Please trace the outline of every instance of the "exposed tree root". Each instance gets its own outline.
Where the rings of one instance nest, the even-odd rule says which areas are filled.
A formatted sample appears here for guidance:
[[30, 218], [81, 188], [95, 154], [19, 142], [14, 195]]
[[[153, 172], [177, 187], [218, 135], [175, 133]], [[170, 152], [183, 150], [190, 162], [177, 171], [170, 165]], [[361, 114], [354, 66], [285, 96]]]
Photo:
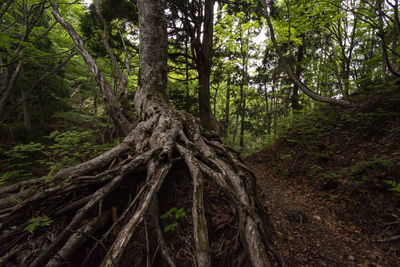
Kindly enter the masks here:
[[[254, 175], [244, 165], [236, 153], [224, 146], [220, 142], [205, 139], [191, 117], [182, 113], [166, 110], [164, 114], [160, 112], [155, 113], [136, 127], [118, 147], [90, 161], [65, 170], [46, 181], [43, 178], [9, 186], [1, 189], [1, 201], [6, 202], [14, 194], [22, 199], [21, 203], [9, 202], [5, 207], [1, 207], [0, 213], [4, 214], [0, 242], [2, 256], [0, 263], [14, 262], [19, 265], [40, 266], [58, 266], [74, 258], [74, 252], [84, 245], [89, 238], [80, 232], [98, 236], [101, 232], [105, 238], [98, 237], [102, 242], [106, 239], [109, 244], [113, 227], [117, 224], [124, 225], [103, 259], [102, 266], [115, 266], [120, 262], [125, 249], [128, 245], [145, 215], [149, 214], [153, 217], [150, 222], [155, 230], [158, 245], [161, 256], [171, 267], [177, 265], [160, 228], [158, 208], [155, 200], [160, 188], [172, 167], [177, 162], [183, 163], [189, 171], [193, 183], [192, 205], [193, 233], [192, 238], [195, 259], [194, 266], [211, 266], [213, 261], [208, 234], [208, 226], [204, 204], [204, 178], [218, 188], [229, 200], [230, 205], [235, 209], [239, 219], [238, 229], [241, 243], [246, 250], [253, 266], [269, 266], [272, 258], [270, 227], [266, 211], [256, 210], [255, 206], [262, 207], [256, 198]], [[121, 187], [135, 197], [125, 208], [117, 222], [110, 222], [110, 212], [112, 199], [117, 198], [127, 199], [126, 195], [120, 195]], [[49, 216], [55, 221], [49, 229], [39, 227], [32, 236], [24, 230], [29, 217]], [[41, 253], [29, 253], [31, 247], [27, 247], [22, 240], [28, 240], [36, 245]], [[116, 157], [119, 162], [110, 169], [107, 168]], [[30, 254], [25, 262], [21, 262], [22, 254]], [[102, 206], [103, 212], [98, 214], [99, 205]], [[20, 190], [31, 192], [28, 194], [21, 194]], [[19, 245], [15, 245], [15, 240], [19, 240]], [[135, 155], [128, 157], [128, 153]]]

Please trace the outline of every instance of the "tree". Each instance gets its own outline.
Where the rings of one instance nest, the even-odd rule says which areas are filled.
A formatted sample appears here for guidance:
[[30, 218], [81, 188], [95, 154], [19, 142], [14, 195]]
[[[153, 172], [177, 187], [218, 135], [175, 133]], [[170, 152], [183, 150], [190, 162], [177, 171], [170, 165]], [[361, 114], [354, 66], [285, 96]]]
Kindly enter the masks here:
[[[2, 227], [12, 227], [9, 233], [0, 237], [2, 256], [0, 263], [4, 264], [15, 258], [19, 259], [18, 265], [41, 266], [58, 266], [74, 256], [86, 239], [96, 234], [96, 229], [107, 228], [100, 241], [95, 243], [94, 249], [106, 238], [111, 238], [111, 234], [117, 224], [123, 224], [102, 262], [102, 266], [117, 266], [121, 262], [124, 251], [138, 227], [147, 233], [144, 216], [150, 213], [152, 227], [157, 236], [157, 242], [162, 256], [169, 265], [175, 266], [174, 259], [160, 229], [157, 196], [168, 174], [179, 164], [184, 165], [193, 181], [192, 207], [193, 239], [195, 250], [194, 266], [210, 266], [213, 260], [210, 248], [208, 232], [209, 227], [206, 217], [207, 211], [203, 203], [207, 197], [205, 183], [221, 193], [231, 206], [236, 210], [238, 229], [241, 244], [248, 254], [253, 266], [269, 266], [273, 260], [278, 258], [271, 248], [271, 235], [268, 215], [257, 198], [255, 177], [245, 165], [236, 152], [222, 145], [218, 140], [205, 138], [196, 124], [192, 116], [172, 109], [166, 97], [167, 69], [166, 65], [168, 48], [163, 2], [158, 0], [138, 0], [140, 39], [140, 82], [135, 98], [135, 107], [140, 121], [134, 129], [116, 105], [108, 84], [93, 58], [84, 47], [82, 40], [74, 28], [61, 16], [56, 0], [50, 0], [54, 16], [70, 35], [79, 51], [89, 66], [107, 103], [107, 109], [116, 124], [126, 136], [119, 145], [97, 157], [75, 166], [63, 170], [53, 176], [27, 181], [1, 188], [0, 193], [1, 198], [0, 213], [2, 217]], [[41, 217], [35, 217], [36, 223], [49, 225], [52, 218], [51, 231], [55, 237], [49, 240], [46, 233], [40, 233], [30, 236], [23, 230], [30, 214], [40, 214]], [[129, 200], [127, 205], [118, 206], [118, 211], [121, 216], [112, 221], [110, 213], [114, 209], [109, 198], [114, 195], [119, 199]], [[31, 244], [43, 244], [39, 255], [28, 253]], [[13, 240], [27, 240], [31, 241], [15, 244]], [[10, 197], [21, 200], [16, 202], [10, 201]], [[98, 207], [99, 213], [93, 212]], [[133, 201], [129, 196], [134, 195]]]
[[195, 1], [178, 1], [172, 1], [173, 5], [172, 9], [177, 17], [182, 16], [179, 22], [183, 24], [183, 30], [190, 39], [191, 47], [191, 52], [196, 68], [198, 75], [199, 90], [198, 91], [198, 98], [200, 118], [200, 122], [205, 131], [218, 131], [217, 122], [215, 116], [212, 112], [210, 100], [210, 80], [212, 63], [214, 48], [213, 50], [214, 20], [214, 10], [215, 0]]
[[284, 55], [276, 39], [275, 34], [274, 28], [271, 19], [270, 14], [271, 4], [266, 1], [268, 0], [262, 0], [263, 8], [263, 14], [266, 20], [274, 47], [278, 55], [280, 62], [284, 68], [288, 76], [299, 88], [301, 90], [312, 99], [317, 101], [324, 102], [341, 106], [351, 106], [352, 104], [348, 101], [339, 99], [331, 98], [319, 95], [314, 92], [303, 82], [301, 80], [295, 73], [292, 69]]
[[[48, 38], [56, 24], [50, 25], [47, 16], [48, 12], [43, 1], [16, 1], [12, 6], [10, 1], [3, 3], [0, 15], [3, 19], [0, 23], [0, 71], [2, 74], [0, 80], [0, 122], [3, 123], [7, 120], [11, 112], [22, 107], [24, 119], [25, 128], [29, 130], [31, 126], [31, 115], [29, 105], [34, 101], [32, 94], [42, 96], [37, 88], [43, 85], [43, 81], [48, 81], [56, 76], [57, 72], [74, 56], [74, 51], [68, 55], [70, 49], [62, 51], [55, 51], [55, 44]], [[46, 59], [49, 69], [41, 67], [41, 63]], [[30, 88], [25, 87], [26, 80], [33, 81]], [[65, 56], [66, 60], [59, 61], [58, 58]], [[56, 90], [58, 95], [61, 90]]]

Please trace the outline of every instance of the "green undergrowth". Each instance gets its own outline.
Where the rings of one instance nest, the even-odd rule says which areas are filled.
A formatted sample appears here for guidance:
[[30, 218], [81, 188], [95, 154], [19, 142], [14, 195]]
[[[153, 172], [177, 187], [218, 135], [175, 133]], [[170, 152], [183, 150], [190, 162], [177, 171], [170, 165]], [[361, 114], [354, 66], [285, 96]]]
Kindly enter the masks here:
[[119, 138], [113, 138], [111, 132], [114, 128], [105, 124], [106, 120], [99, 118], [95, 120], [92, 116], [87, 115], [76, 112], [57, 113], [52, 119], [53, 121], [50, 128], [54, 130], [43, 136], [18, 142], [13, 141], [6, 145], [0, 145], [0, 162], [1, 166], [0, 175], [0, 185], [5, 185], [33, 178], [42, 177], [48, 177], [65, 168], [81, 163], [94, 157], [110, 149], [120, 142]]
[[96, 136], [98, 135], [98, 131], [90, 130], [74, 130], [64, 132], [54, 131], [47, 136], [48, 142], [44, 143], [31, 142], [27, 144], [23, 144], [17, 145], [8, 150], [0, 150], [0, 155], [7, 163], [4, 174], [0, 177], [0, 184], [17, 182], [28, 179], [44, 176], [49, 176], [63, 169], [80, 163], [102, 153], [116, 145], [117, 140], [113, 143], [105, 143], [101, 144]]
[[377, 88], [370, 89], [356, 95], [349, 97], [352, 101], [361, 104], [357, 107], [344, 108], [321, 104], [310, 114], [296, 114], [289, 127], [280, 130], [280, 138], [275, 144], [260, 152], [274, 173], [292, 181], [305, 182], [313, 186], [325, 196], [342, 198], [356, 204], [364, 203], [367, 198], [369, 202], [375, 199], [386, 199], [392, 209], [400, 209], [400, 88], [387, 84]]

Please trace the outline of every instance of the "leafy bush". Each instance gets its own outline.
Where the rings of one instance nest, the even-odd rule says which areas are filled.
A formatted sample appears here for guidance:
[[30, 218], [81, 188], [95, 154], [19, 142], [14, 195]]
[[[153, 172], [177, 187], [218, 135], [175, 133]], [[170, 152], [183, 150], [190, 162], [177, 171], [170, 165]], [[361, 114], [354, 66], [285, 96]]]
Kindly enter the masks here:
[[106, 144], [98, 145], [94, 144], [96, 139], [94, 131], [88, 130], [90, 131], [69, 131], [61, 133], [57, 131], [52, 132], [48, 137], [54, 141], [54, 144], [48, 147], [44, 153], [47, 157], [42, 163], [48, 166], [50, 170], [49, 176], [62, 169], [68, 167], [78, 164], [95, 156], [113, 147], [116, 144]]
[[345, 169], [345, 172], [348, 172], [352, 177], [368, 172], [374, 174], [376, 174], [382, 172], [387, 172], [391, 170], [394, 166], [393, 162], [387, 159], [383, 159], [375, 158], [369, 161], [361, 161], [354, 165], [350, 167]]
[[32, 143], [18, 145], [7, 151], [0, 151], [6, 157], [8, 162], [7, 171], [0, 179], [0, 185], [6, 182], [14, 183], [20, 181], [41, 176], [47, 174], [50, 176], [55, 173], [64, 168], [72, 166], [80, 163], [102, 153], [103, 152], [114, 147], [119, 140], [116, 139], [114, 144], [96, 144], [96, 131], [68, 131], [64, 132], [54, 131], [47, 138], [51, 140], [51, 145], [46, 146], [45, 144], [30, 142]]
[[44, 144], [31, 142], [32, 143], [18, 145], [9, 150], [2, 153], [7, 157], [8, 161], [8, 166], [7, 171], [0, 179], [0, 185], [6, 182], [6, 181], [15, 182], [35, 177], [40, 174], [40, 159], [44, 156], [43, 151], [45, 147]]

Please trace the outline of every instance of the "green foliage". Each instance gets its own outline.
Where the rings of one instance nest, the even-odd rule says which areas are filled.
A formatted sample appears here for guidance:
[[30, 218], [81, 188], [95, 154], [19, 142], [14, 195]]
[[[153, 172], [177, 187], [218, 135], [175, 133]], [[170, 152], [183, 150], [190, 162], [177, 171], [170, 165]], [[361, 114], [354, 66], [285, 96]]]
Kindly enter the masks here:
[[314, 178], [316, 176], [324, 170], [321, 166], [317, 165], [315, 165], [315, 164], [311, 166], [309, 171], [308, 175], [310, 178]]
[[326, 186], [330, 188], [327, 189], [333, 189], [331, 187], [335, 187], [335, 185], [340, 175], [335, 173], [331, 171], [327, 171], [322, 167], [318, 165], [314, 164], [310, 168], [308, 172], [308, 177], [310, 178], [310, 182], [312, 183], [317, 182], [321, 184], [325, 187]]
[[397, 181], [389, 180], [385, 180], [385, 181], [388, 185], [392, 186], [389, 190], [393, 191], [398, 198], [400, 198], [400, 183], [395, 182]]
[[53, 221], [53, 220], [46, 216], [42, 217], [36, 217], [29, 219], [28, 223], [30, 223], [23, 229], [25, 230], [32, 234], [37, 227], [46, 227], [50, 226]]
[[54, 131], [48, 136], [54, 143], [47, 148], [44, 153], [48, 157], [42, 162], [50, 168], [49, 176], [64, 168], [78, 164], [85, 160], [89, 159], [113, 147], [116, 144], [105, 144], [99, 145], [95, 144], [95, 131], [89, 130], [87, 131], [70, 131], [64, 132]]
[[117, 138], [114, 143], [98, 144], [96, 135], [97, 131], [92, 130], [82, 131], [73, 130], [64, 132], [54, 131], [46, 138], [50, 141], [50, 145], [45, 145], [41, 143], [36, 143], [32, 142], [27, 144], [23, 144], [15, 146], [7, 151], [0, 151], [8, 160], [7, 170], [0, 179], [0, 185], [7, 182], [12, 183], [32, 178], [39, 177], [47, 173], [49, 177], [60, 170], [67, 167], [73, 166], [100, 154], [114, 147], [119, 141]]
[[344, 172], [349, 174], [352, 177], [358, 176], [367, 173], [376, 174], [382, 172], [386, 172], [390, 171], [394, 167], [394, 163], [390, 160], [386, 159], [375, 158], [369, 161], [360, 161], [358, 162], [354, 165], [350, 167], [344, 169]]
[[292, 158], [292, 155], [290, 154], [286, 154], [281, 156], [280, 157], [281, 160], [290, 159]]
[[370, 112], [358, 112], [354, 114], [349, 113], [345, 113], [342, 115], [342, 119], [345, 123], [355, 125], [357, 126], [356, 131], [364, 134], [369, 133], [373, 131], [378, 131], [384, 127], [379, 127], [380, 122], [384, 121], [388, 118], [396, 115], [396, 113], [387, 111], [381, 108], [377, 108]]
[[8, 164], [7, 171], [0, 179], [0, 185], [6, 182], [16, 182], [27, 179], [36, 177], [36, 175], [40, 174], [40, 160], [43, 156], [43, 150], [45, 147], [43, 144], [31, 142], [32, 143], [18, 145], [7, 151], [2, 153], [8, 158]]
[[178, 225], [178, 220], [186, 216], [186, 213], [183, 208], [177, 209], [179, 208], [173, 207], [172, 208], [160, 216], [161, 219], [167, 220], [171, 222], [171, 223], [167, 225], [164, 229], [164, 232], [173, 231], [175, 230]]

